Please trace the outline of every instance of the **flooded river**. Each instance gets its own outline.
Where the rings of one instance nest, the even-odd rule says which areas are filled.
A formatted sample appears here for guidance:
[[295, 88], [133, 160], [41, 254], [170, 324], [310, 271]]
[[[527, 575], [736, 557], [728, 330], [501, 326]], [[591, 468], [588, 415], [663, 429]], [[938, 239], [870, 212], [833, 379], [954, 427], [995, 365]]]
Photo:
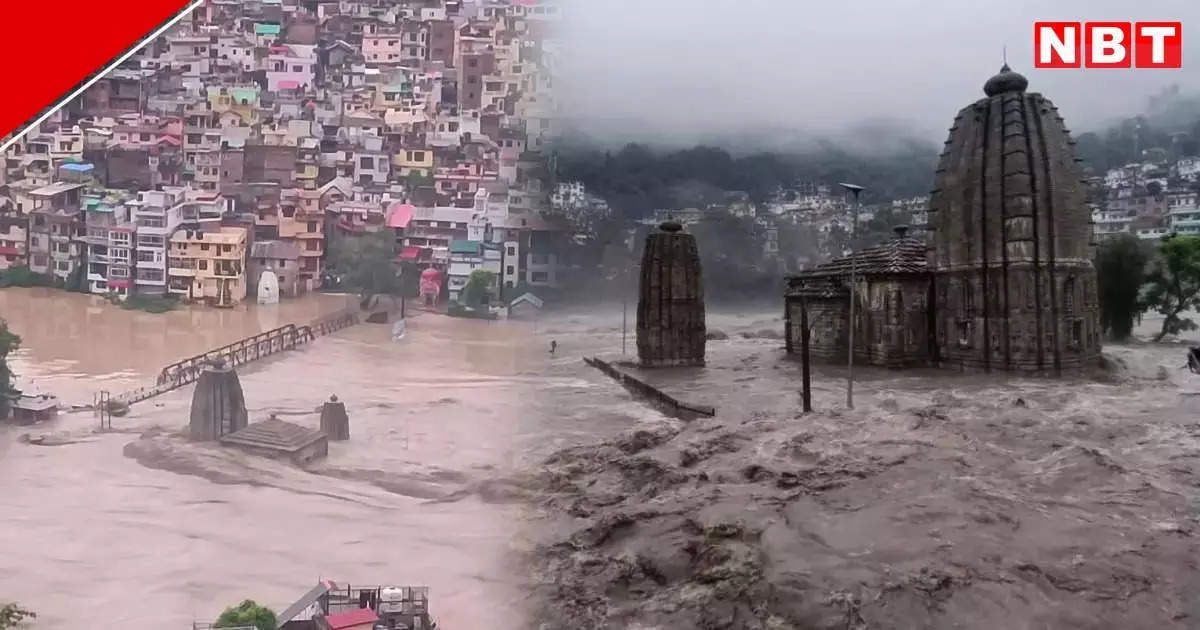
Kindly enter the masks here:
[[[407, 338], [393, 343], [389, 326], [361, 324], [293, 352], [240, 369], [252, 422], [275, 412], [288, 421], [317, 426], [316, 408], [333, 393], [348, 404], [352, 440], [331, 444], [329, 459], [308, 472], [227, 449], [191, 445], [158, 435], [185, 426], [191, 387], [137, 405], [109, 434], [97, 434], [91, 412], [68, 414], [32, 431], [67, 434], [73, 443], [46, 448], [18, 441], [27, 428], [0, 427], [0, 600], [16, 600], [39, 613], [38, 627], [155, 629], [211, 620], [227, 605], [250, 597], [281, 611], [320, 578], [353, 583], [428, 584], [436, 618], [447, 629], [525, 629], [533, 619], [529, 568], [519, 560], [551, 521], [566, 532], [572, 526], [531, 507], [519, 480], [554, 451], [674, 422], [638, 403], [579, 359], [586, 354], [621, 352], [621, 312], [566, 314], [536, 323], [484, 322], [421, 314], [410, 318]], [[828, 612], [834, 586], [864, 598], [859, 613], [875, 627], [1104, 627], [1086, 623], [1108, 614], [1128, 627], [1188, 627], [1187, 591], [1194, 593], [1193, 536], [1198, 529], [1195, 413], [1200, 407], [1179, 346], [1128, 345], [1109, 349], [1126, 378], [1114, 384], [862, 371], [857, 412], [845, 411], [840, 372], [822, 367], [815, 376], [817, 416], [798, 418], [797, 367], [782, 357], [778, 314], [716, 314], [708, 319], [731, 339], [709, 343], [710, 366], [694, 378], [654, 377], [682, 397], [718, 407], [717, 424], [697, 423], [653, 452], [674, 479], [681, 439], [704, 444], [729, 432], [736, 447], [712, 460], [713, 481], [729, 515], [757, 505], [766, 578], [814, 616]], [[272, 307], [222, 311], [197, 309], [154, 315], [124, 311], [87, 296], [42, 291], [0, 290], [0, 314], [24, 340], [13, 364], [22, 387], [56, 393], [67, 403], [89, 403], [97, 390], [119, 391], [147, 383], [167, 363], [284, 323], [303, 323], [345, 307], [342, 297], [314, 296]], [[769, 476], [740, 481], [748, 461], [769, 472], [789, 466], [810, 466], [822, 483], [810, 498], [783, 498]], [[633, 502], [708, 506], [709, 489], [664, 485], [652, 501], [641, 486], [626, 493]], [[597, 493], [632, 460], [619, 453], [597, 477]], [[645, 548], [670, 555], [673, 543], [650, 540]], [[973, 610], [985, 610], [985, 623], [961, 625]], [[561, 580], [594, 579], [561, 568]], [[563, 505], [581, 506], [580, 494], [567, 493]], [[636, 533], [612, 557], [637, 547]], [[565, 459], [566, 476], [582, 469]]]
[[[39, 613], [38, 628], [185, 628], [194, 620], [210, 621], [227, 605], [251, 597], [280, 611], [322, 578], [355, 583], [429, 584], [435, 616], [447, 629], [524, 628], [526, 595], [516, 586], [523, 577], [510, 556], [523, 539], [520, 506], [489, 483], [565, 444], [626, 429], [652, 414], [630, 400], [614, 400], [610, 384], [585, 370], [577, 352], [549, 356], [547, 328], [538, 324], [496, 323], [423, 315], [410, 318], [407, 337], [391, 342], [389, 326], [363, 324], [320, 339], [307, 348], [240, 369], [252, 422], [275, 412], [287, 420], [316, 427], [315, 409], [333, 393], [346, 402], [351, 421], [351, 441], [331, 444], [329, 458], [315, 474], [224, 449], [162, 447], [138, 435], [157, 427], [173, 432], [186, 424], [191, 387], [136, 405], [128, 417], [114, 419], [116, 434], [92, 434], [97, 421], [90, 412], [67, 414], [34, 432], [62, 432], [81, 441], [56, 447], [25, 445], [17, 437], [30, 428], [0, 427], [0, 600], [16, 600]], [[58, 394], [65, 403], [89, 403], [100, 388], [117, 392], [147, 383], [167, 363], [288, 322], [303, 323], [345, 307], [343, 298], [317, 295], [275, 306], [222, 311], [200, 308], [157, 315], [125, 311], [86, 296], [56, 291], [0, 290], [0, 314], [24, 341], [12, 364], [21, 387]], [[137, 459], [125, 455], [129, 443], [140, 451]]]

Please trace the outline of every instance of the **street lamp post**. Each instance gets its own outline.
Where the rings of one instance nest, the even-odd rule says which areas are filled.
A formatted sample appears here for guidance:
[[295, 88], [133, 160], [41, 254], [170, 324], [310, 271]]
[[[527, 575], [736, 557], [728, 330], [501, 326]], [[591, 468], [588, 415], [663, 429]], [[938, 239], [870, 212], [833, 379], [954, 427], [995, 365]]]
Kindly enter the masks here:
[[864, 188], [855, 184], [845, 183], [839, 183], [841, 187], [853, 194], [854, 201], [852, 209], [852, 226], [850, 238], [850, 270], [849, 293], [849, 305], [847, 373], [847, 407], [853, 410], [853, 386], [854, 382], [853, 373], [854, 362], [856, 309], [856, 243], [859, 208], [859, 196]]
[[631, 264], [627, 261], [625, 267], [621, 284], [622, 302], [622, 355], [626, 356], [627, 330], [628, 287], [630, 274]]

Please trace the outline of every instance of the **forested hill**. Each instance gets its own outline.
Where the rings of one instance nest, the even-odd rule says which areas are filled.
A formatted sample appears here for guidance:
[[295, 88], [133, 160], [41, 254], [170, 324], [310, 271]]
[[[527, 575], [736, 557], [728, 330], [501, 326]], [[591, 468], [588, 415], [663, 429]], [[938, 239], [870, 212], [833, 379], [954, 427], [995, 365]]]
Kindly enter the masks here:
[[[587, 143], [568, 143], [557, 154], [557, 178], [561, 181], [581, 180], [590, 191], [604, 198], [626, 218], [638, 219], [655, 208], [685, 207], [698, 188], [745, 191], [756, 201], [763, 201], [780, 188], [799, 182], [831, 184], [846, 180], [866, 186], [863, 203], [872, 203], [927, 194], [932, 182], [940, 146], [914, 141], [895, 142], [894, 138], [876, 155], [860, 147], [850, 152], [831, 142], [822, 142], [807, 150], [792, 152], [762, 152], [736, 156], [724, 148], [701, 146], [680, 150], [662, 150], [632, 143], [614, 152], [581, 148]], [[1100, 175], [1109, 169], [1145, 159], [1200, 156], [1200, 96], [1185, 94], [1174, 86], [1149, 99], [1144, 114], [1116, 121], [1105, 129], [1077, 134], [1076, 152], [1093, 174]]]
[[1094, 173], [1099, 175], [1110, 169], [1153, 158], [1168, 159], [1183, 157], [1200, 156], [1200, 96], [1182, 93], [1176, 85], [1149, 99], [1145, 113], [1116, 121], [1103, 130], [1085, 132], [1077, 135], [1076, 153]]
[[830, 144], [822, 144], [812, 150], [795, 154], [759, 153], [737, 158], [722, 148], [703, 146], [683, 150], [659, 151], [640, 144], [630, 144], [615, 152], [572, 149], [557, 155], [557, 178], [561, 181], [582, 181], [590, 191], [604, 198], [627, 219], [642, 218], [654, 209], [686, 206], [698, 187], [749, 192], [753, 201], [763, 201], [779, 189], [800, 182], [832, 183], [850, 181], [866, 186], [865, 203], [926, 194], [931, 186], [938, 152], [932, 144], [909, 143], [901, 151], [876, 156], [852, 154]]

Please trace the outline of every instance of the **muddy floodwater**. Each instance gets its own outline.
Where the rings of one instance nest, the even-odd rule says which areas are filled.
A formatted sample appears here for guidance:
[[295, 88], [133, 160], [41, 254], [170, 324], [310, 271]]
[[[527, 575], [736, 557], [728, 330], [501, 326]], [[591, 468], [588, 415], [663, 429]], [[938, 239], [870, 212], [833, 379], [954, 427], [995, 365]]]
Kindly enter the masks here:
[[[648, 414], [639, 403], [614, 396], [609, 384], [588, 371], [576, 355], [549, 356], [546, 329], [539, 324], [495, 323], [420, 315], [411, 318], [404, 340], [390, 340], [390, 326], [362, 324], [321, 339], [305, 348], [239, 370], [252, 422], [275, 412], [283, 419], [316, 427], [315, 409], [333, 393], [345, 401], [351, 420], [351, 441], [331, 444], [329, 458], [312, 473], [222, 448], [194, 447], [154, 433], [176, 431], [186, 424], [191, 387], [134, 406], [129, 416], [114, 419], [115, 433], [95, 434], [96, 418], [89, 412], [64, 414], [45, 426], [0, 428], [0, 600], [16, 600], [39, 613], [38, 628], [186, 628], [193, 620], [210, 621], [227, 605], [250, 597], [281, 611], [322, 577], [357, 584], [429, 584], [435, 616], [445, 628], [522, 628], [527, 624], [524, 576], [511, 557], [525, 539], [521, 507], [505, 478], [563, 446], [613, 434], [641, 423]], [[200, 308], [156, 315], [124, 311], [87, 296], [48, 291], [0, 290], [0, 314], [24, 341], [13, 362], [20, 387], [57, 394], [65, 403], [88, 403], [101, 388], [115, 392], [149, 383], [165, 364], [285, 323], [303, 323], [345, 307], [343, 297], [313, 296], [275, 306], [223, 311]], [[52, 433], [70, 443], [51, 447], [21, 443], [21, 433]]]
[[[426, 314], [411, 316], [406, 338], [393, 343], [389, 326], [362, 324], [239, 371], [253, 422], [271, 414], [315, 428], [317, 407], [333, 393], [347, 403], [352, 440], [331, 445], [328, 459], [306, 471], [227, 449], [189, 444], [171, 435], [186, 424], [190, 387], [135, 406], [109, 433], [97, 433], [91, 412], [69, 413], [46, 425], [0, 429], [0, 600], [16, 600], [39, 613], [38, 627], [150, 629], [211, 620], [227, 605], [250, 597], [281, 611], [320, 578], [356, 583], [428, 584], [436, 619], [447, 629], [600, 628], [1200, 628], [1196, 566], [1200, 475], [1200, 379], [1186, 372], [1182, 346], [1136, 343], [1108, 348], [1115, 376], [1107, 382], [1033, 380], [923, 372], [860, 371], [856, 410], [844, 409], [842, 372], [821, 367], [814, 376], [816, 415], [799, 416], [799, 366], [783, 357], [778, 313], [710, 312], [709, 325], [730, 338], [709, 343], [709, 367], [694, 372], [666, 371], [646, 376], [675, 395], [719, 409], [717, 418], [682, 422], [650, 409], [580, 360], [586, 354], [620, 358], [621, 312], [580, 311], [526, 323], [461, 320]], [[302, 324], [347, 306], [343, 297], [313, 296], [279, 305], [226, 311], [189, 309], [158, 316], [124, 311], [83, 295], [11, 289], [0, 292], [0, 314], [24, 340], [13, 363], [21, 386], [87, 404], [101, 388], [116, 392], [149, 383], [164, 364], [287, 322]], [[20, 435], [55, 434], [57, 446], [26, 445]]]
[[[617, 627], [844, 630], [935, 628], [939, 629], [1200, 628], [1200, 518], [1200, 378], [1185, 369], [1184, 345], [1133, 343], [1106, 348], [1110, 366], [1101, 380], [1020, 378], [933, 371], [858, 370], [854, 410], [845, 408], [845, 372], [821, 366], [814, 375], [814, 414], [799, 414], [800, 369], [779, 348], [777, 319], [725, 318], [729, 341], [710, 341], [705, 369], [640, 371], [642, 378], [689, 402], [717, 407], [717, 418], [659, 422], [610, 440], [564, 450], [547, 463], [546, 519], [556, 519], [559, 533], [541, 556], [543, 618], [555, 620], [546, 628], [579, 630]], [[1149, 334], [1157, 323], [1148, 317], [1138, 334]]]

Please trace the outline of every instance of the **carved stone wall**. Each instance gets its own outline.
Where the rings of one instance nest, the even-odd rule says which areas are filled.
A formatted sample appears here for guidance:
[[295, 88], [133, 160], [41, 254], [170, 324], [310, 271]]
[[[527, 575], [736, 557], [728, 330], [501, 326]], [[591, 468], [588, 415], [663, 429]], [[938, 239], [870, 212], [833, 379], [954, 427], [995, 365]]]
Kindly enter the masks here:
[[929, 261], [936, 289], [936, 355], [941, 365], [1052, 374], [1095, 364], [1100, 352], [1099, 315], [1093, 257], [1095, 245], [1082, 173], [1074, 156], [1073, 142], [1055, 105], [1038, 93], [1025, 93], [1026, 79], [1006, 67], [984, 87], [988, 96], [961, 110], [956, 117], [937, 168], [929, 209], [930, 244]]

